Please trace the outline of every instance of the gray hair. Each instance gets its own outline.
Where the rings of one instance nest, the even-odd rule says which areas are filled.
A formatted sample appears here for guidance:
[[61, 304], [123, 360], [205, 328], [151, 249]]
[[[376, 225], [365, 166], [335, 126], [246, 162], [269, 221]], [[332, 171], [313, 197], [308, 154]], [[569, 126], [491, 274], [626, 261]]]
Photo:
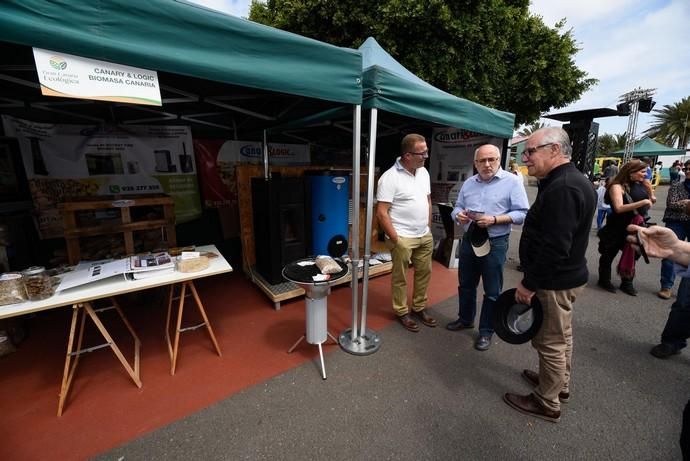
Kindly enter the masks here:
[[499, 148], [495, 145], [491, 144], [484, 144], [475, 149], [474, 154], [474, 160], [476, 160], [478, 152], [482, 147], [489, 146], [496, 150], [495, 151], [499, 159], [501, 158], [501, 152]]
[[559, 144], [562, 156], [569, 159], [572, 157], [572, 146], [568, 135], [566, 131], [559, 127], [546, 127], [536, 131], [544, 134], [540, 143], [545, 144], [550, 143]]

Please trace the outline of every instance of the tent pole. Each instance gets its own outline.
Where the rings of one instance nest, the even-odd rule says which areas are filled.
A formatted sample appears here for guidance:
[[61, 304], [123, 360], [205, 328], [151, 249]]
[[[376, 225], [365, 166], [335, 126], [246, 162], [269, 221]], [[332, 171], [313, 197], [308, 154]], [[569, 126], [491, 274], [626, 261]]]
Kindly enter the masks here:
[[[352, 334], [348, 336], [347, 331], [341, 334], [340, 345], [346, 352], [356, 355], [369, 355], [377, 351], [382, 344], [376, 331], [366, 329], [366, 313], [368, 285], [368, 275], [371, 246], [371, 232], [373, 216], [373, 198], [377, 119], [377, 109], [373, 108], [370, 112], [368, 174], [365, 233], [363, 271], [362, 310], [360, 335], [357, 335], [357, 317], [353, 302], [353, 323]], [[353, 193], [353, 200], [359, 200], [359, 179], [357, 179], [353, 191], [357, 190], [357, 194]], [[353, 259], [353, 286], [356, 287], [358, 273], [354, 272], [355, 268]], [[355, 232], [353, 219], [353, 232], [359, 233], [358, 225]], [[360, 251], [356, 246], [357, 257]], [[357, 162], [357, 170], [359, 173], [359, 162]], [[355, 239], [353, 236], [353, 248]], [[353, 298], [355, 292], [353, 287]], [[359, 208], [357, 205], [357, 214]]]
[[269, 171], [268, 167], [269, 159], [268, 148], [267, 135], [267, 131], [265, 128], [263, 131], [263, 157], [264, 175], [264, 179], [267, 180], [269, 179]]
[[353, 157], [352, 190], [351, 243], [351, 277], [352, 305], [352, 326], [351, 330], [345, 330], [342, 335], [349, 336], [350, 340], [354, 340], [358, 335], [358, 306], [359, 296], [358, 277], [359, 259], [360, 255], [359, 248], [359, 233], [360, 179], [361, 143], [361, 105], [355, 105], [353, 113]]

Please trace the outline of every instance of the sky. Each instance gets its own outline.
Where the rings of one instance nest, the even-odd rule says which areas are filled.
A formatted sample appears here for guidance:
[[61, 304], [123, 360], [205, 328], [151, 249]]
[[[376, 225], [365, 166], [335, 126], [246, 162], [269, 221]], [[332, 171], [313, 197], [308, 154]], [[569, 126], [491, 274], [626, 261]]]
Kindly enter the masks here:
[[[580, 100], [564, 108], [552, 110], [553, 113], [584, 109], [604, 107], [615, 108], [621, 95], [637, 88], [655, 89], [656, 109], [679, 102], [682, 98], [690, 96], [690, 0], [531, 0], [530, 10], [533, 14], [541, 16], [547, 25], [553, 26], [561, 19], [566, 18], [565, 30], [571, 29], [576, 42], [580, 50], [575, 57], [576, 64], [591, 77], [599, 80], [598, 84], [581, 96]], [[248, 17], [250, 0], [191, 0], [197, 3], [240, 17]], [[628, 117], [609, 117], [595, 120], [599, 125], [599, 133], [621, 134], [627, 130]], [[654, 121], [650, 114], [640, 113], [636, 133], [638, 137]], [[561, 125], [556, 120], [541, 119], [547, 125]]]

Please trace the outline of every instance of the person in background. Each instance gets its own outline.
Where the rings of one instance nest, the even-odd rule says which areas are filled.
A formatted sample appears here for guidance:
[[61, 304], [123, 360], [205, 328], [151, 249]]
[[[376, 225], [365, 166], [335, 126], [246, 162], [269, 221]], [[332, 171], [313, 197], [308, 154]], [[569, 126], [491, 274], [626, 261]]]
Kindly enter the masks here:
[[[648, 256], [670, 260], [679, 265], [679, 274], [682, 278], [676, 300], [672, 305], [667, 321], [661, 336], [661, 342], [650, 350], [651, 355], [660, 359], [665, 359], [680, 352], [687, 344], [687, 340], [690, 336], [690, 268], [690, 242], [683, 241], [677, 238], [671, 229], [657, 226], [647, 228], [631, 225], [628, 229], [628, 241], [639, 249], [640, 243]], [[683, 412], [680, 439], [680, 444], [683, 460], [690, 460], [690, 400], [687, 401]]]
[[[690, 238], [690, 214], [687, 213], [690, 209], [690, 180], [685, 179], [683, 182], [673, 182], [668, 192], [666, 205], [663, 220], [667, 228], [671, 229], [678, 238], [683, 241]], [[663, 259], [661, 264], [660, 279], [661, 290], [656, 294], [663, 299], [670, 299], [672, 295], [672, 290], [675, 280], [674, 268], [671, 260], [667, 259]], [[685, 165], [686, 171], [690, 169], [690, 160]]]
[[[685, 181], [687, 175], [686, 175], [683, 167], [681, 166], [678, 171], [678, 181], [681, 182]], [[680, 165], [680, 162], [679, 163]]]
[[619, 171], [619, 169], [616, 163], [610, 160], [607, 161], [607, 166], [604, 168], [603, 173], [604, 177], [608, 179], [611, 179], [617, 175]]
[[670, 184], [672, 185], [674, 183], [678, 181], [679, 177], [679, 172], [681, 168], [681, 166], [680, 161], [676, 160], [669, 169]]
[[643, 157], [642, 160], [646, 167], [645, 174], [645, 178], [646, 180], [651, 182], [653, 174], [653, 170], [651, 164], [652, 160], [648, 157]]
[[652, 182], [654, 177], [654, 170], [652, 166], [652, 159], [648, 157], [643, 157], [642, 160], [646, 166], [644, 182], [646, 189], [647, 187], [649, 197], [652, 203], [656, 203], [656, 197], [654, 193], [654, 190]]
[[607, 178], [603, 177], [599, 180], [599, 184], [597, 190], [597, 230], [599, 231], [603, 226], [604, 221], [611, 211], [611, 206], [604, 202], [604, 197], [606, 189]]
[[[474, 165], [478, 173], [463, 183], [451, 215], [453, 219], [464, 226], [466, 233], [462, 240], [460, 251], [458, 275], [459, 310], [458, 319], [448, 324], [446, 328], [453, 331], [473, 328], [477, 307], [477, 287], [481, 278], [484, 290], [479, 326], [479, 334], [474, 347], [481, 352], [489, 349], [493, 332], [491, 324], [491, 311], [503, 287], [503, 270], [509, 245], [509, 238], [512, 224], [522, 224], [530, 204], [523, 183], [520, 178], [503, 170], [500, 166], [501, 155], [499, 148], [491, 144], [485, 144], [476, 149], [474, 155]], [[487, 255], [476, 255], [467, 232], [471, 222], [476, 226], [487, 229], [489, 238], [490, 249]], [[481, 214], [473, 215], [480, 210]]]
[[[612, 211], [607, 218], [607, 224], [597, 233], [600, 239], [598, 249], [600, 254], [598, 286], [615, 294], [616, 290], [611, 281], [611, 266], [616, 255], [624, 249], [627, 235], [626, 226], [636, 219], [643, 219], [652, 204], [645, 182], [646, 164], [638, 160], [634, 159], [622, 166], [617, 176], [608, 182], [604, 200], [611, 205]], [[627, 271], [620, 273], [621, 279], [620, 289], [625, 293], [636, 297], [637, 292], [633, 285], [634, 271], [634, 259], [631, 267], [627, 267]], [[635, 219], [635, 214], [641, 217]]]
[[377, 217], [380, 225], [387, 237], [386, 245], [390, 249], [393, 268], [391, 277], [393, 309], [403, 327], [412, 332], [419, 332], [419, 326], [409, 314], [407, 291], [407, 271], [410, 260], [414, 269], [414, 281], [412, 305], [412, 314], [426, 326], [435, 327], [438, 322], [426, 312], [427, 298], [427, 291], [431, 275], [433, 243], [433, 238], [430, 230], [431, 222], [430, 175], [424, 165], [425, 161], [428, 156], [428, 148], [424, 137], [417, 134], [407, 134], [401, 142], [401, 155], [396, 159], [396, 163], [379, 178], [377, 192]]
[[588, 279], [586, 252], [596, 205], [596, 195], [591, 184], [571, 161], [572, 149], [567, 133], [562, 128], [548, 127], [536, 131], [527, 139], [522, 162], [527, 165], [529, 174], [539, 179], [538, 194], [524, 221], [520, 243], [519, 253], [524, 272], [522, 281], [517, 286], [515, 297], [516, 302], [529, 305], [535, 295], [543, 308], [543, 324], [532, 340], [532, 345], [537, 351], [539, 358], [539, 371], [523, 370], [522, 377], [535, 387], [533, 393], [525, 395], [506, 393], [503, 399], [510, 407], [525, 414], [553, 422], [560, 421], [562, 403], [570, 398], [570, 387], [572, 348], [572, 319], [574, 302], [584, 289]]
[[517, 176], [522, 184], [524, 185], [524, 176], [520, 171], [517, 162], [513, 161], [512, 160], [509, 164], [509, 171], [513, 174]]
[[593, 175], [596, 179], [597, 178], [599, 177], [601, 172], [600, 170], [600, 166], [599, 162], [594, 161], [593, 171]]

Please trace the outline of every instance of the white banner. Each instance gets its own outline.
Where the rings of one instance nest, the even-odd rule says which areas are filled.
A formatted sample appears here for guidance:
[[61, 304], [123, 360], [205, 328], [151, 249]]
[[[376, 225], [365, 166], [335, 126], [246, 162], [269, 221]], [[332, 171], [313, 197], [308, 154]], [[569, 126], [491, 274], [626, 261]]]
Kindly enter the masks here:
[[62, 218], [56, 205], [67, 198], [98, 195], [166, 193], [174, 198], [177, 221], [184, 222], [199, 217], [201, 213], [200, 197], [196, 173], [196, 167], [190, 126], [109, 126], [63, 125], [32, 122], [3, 115], [2, 119], [6, 136], [17, 137], [34, 204], [38, 211], [39, 230], [43, 239], [62, 236]]
[[[217, 160], [219, 164], [252, 163], [263, 163], [263, 152], [261, 142], [241, 141], [227, 141], [222, 146], [219, 152]], [[306, 165], [310, 164], [310, 152], [309, 145], [304, 144], [287, 144], [269, 143], [269, 165], [280, 165], [284, 166], [289, 165]]]
[[157, 72], [149, 70], [90, 59], [63, 53], [36, 48], [33, 49], [36, 68], [43, 95], [130, 103], [148, 105], [162, 105]]
[[[430, 155], [430, 171], [433, 209], [432, 210], [432, 232], [435, 244], [441, 241], [446, 235], [437, 203], [445, 203], [454, 206], [460, 189], [465, 181], [474, 174], [473, 163], [475, 149], [484, 144], [493, 144], [502, 149], [503, 139], [490, 137], [480, 134], [456, 128], [444, 127], [446, 128], [434, 128], [432, 136]], [[455, 225], [455, 239], [462, 236], [462, 227]], [[448, 267], [457, 267], [457, 261], [451, 261]]]

